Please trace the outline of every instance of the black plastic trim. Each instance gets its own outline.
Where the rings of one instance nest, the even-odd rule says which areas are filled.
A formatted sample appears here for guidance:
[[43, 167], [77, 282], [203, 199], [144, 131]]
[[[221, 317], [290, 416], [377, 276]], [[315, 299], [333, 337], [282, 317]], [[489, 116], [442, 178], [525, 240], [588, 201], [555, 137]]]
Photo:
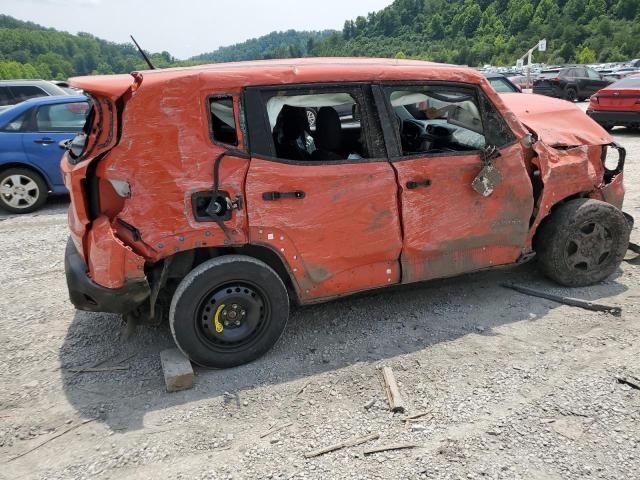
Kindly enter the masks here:
[[146, 302], [150, 295], [150, 288], [146, 278], [138, 280], [127, 280], [124, 286], [118, 289], [107, 288], [99, 285], [90, 279], [87, 275], [88, 270], [85, 263], [78, 253], [73, 241], [69, 238], [65, 253], [65, 271], [70, 301], [78, 310], [122, 314], [130, 312]]

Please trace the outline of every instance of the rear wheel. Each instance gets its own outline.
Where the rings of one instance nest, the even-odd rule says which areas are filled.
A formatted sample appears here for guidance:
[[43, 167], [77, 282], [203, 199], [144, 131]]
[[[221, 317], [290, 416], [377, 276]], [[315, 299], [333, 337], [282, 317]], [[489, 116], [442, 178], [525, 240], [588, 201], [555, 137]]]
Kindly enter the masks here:
[[34, 171], [24, 168], [11, 168], [0, 172], [0, 207], [12, 213], [22, 214], [32, 212], [42, 207], [46, 201], [48, 194], [48, 187], [42, 176]]
[[577, 98], [577, 92], [575, 88], [571, 87], [570, 87], [566, 89], [565, 94], [565, 98], [566, 100], [571, 102], [575, 102]]
[[210, 368], [230, 368], [250, 362], [262, 356], [277, 342], [284, 330], [289, 316], [289, 299], [285, 285], [275, 271], [262, 262], [247, 256], [231, 255], [209, 260], [196, 268], [185, 277], [174, 294], [169, 315], [171, 329], [177, 346], [195, 363]]
[[562, 285], [575, 287], [592, 285], [605, 279], [616, 271], [624, 258], [629, 244], [630, 227], [622, 212], [608, 203], [590, 199], [575, 199], [562, 205], [544, 222], [536, 236], [536, 248], [539, 266], [545, 275]]

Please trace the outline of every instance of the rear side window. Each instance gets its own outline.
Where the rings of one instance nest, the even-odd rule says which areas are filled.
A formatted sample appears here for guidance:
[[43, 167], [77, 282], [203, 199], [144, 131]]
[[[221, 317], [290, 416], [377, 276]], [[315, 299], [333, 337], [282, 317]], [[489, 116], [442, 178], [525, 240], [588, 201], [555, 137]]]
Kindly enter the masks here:
[[18, 132], [24, 130], [28, 122], [27, 121], [28, 116], [31, 111], [29, 110], [20, 115], [16, 118], [4, 126], [6, 127], [2, 130], [12, 132]]
[[89, 107], [87, 102], [77, 102], [64, 104], [48, 105], [40, 107], [36, 115], [36, 130], [42, 132], [81, 132], [84, 126]]
[[40, 88], [35, 86], [12, 86], [11, 91], [14, 98], [12, 103], [19, 103], [28, 99], [33, 98], [47, 96], [46, 92]]
[[219, 97], [211, 98], [209, 104], [211, 131], [212, 138], [216, 142], [237, 146], [238, 144], [238, 135], [236, 125], [233, 98], [230, 96], [226, 97]]
[[590, 79], [594, 79], [599, 80], [601, 79], [601, 76], [595, 71], [591, 69], [586, 69], [587, 74]]

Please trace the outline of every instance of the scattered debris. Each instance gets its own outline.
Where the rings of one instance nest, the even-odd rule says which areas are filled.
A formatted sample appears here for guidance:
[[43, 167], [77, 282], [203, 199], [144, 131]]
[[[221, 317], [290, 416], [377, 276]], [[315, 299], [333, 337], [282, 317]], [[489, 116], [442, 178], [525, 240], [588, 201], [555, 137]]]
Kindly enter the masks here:
[[364, 455], [369, 455], [382, 452], [398, 450], [418, 448], [420, 446], [413, 444], [404, 443], [402, 444], [397, 444], [386, 446], [379, 447], [364, 451]]
[[377, 433], [369, 435], [362, 437], [355, 437], [346, 441], [342, 442], [306, 453], [303, 455], [307, 458], [311, 458], [323, 455], [327, 453], [341, 449], [355, 446], [371, 441], [379, 439], [380, 435]]
[[621, 316], [622, 312], [622, 308], [590, 302], [585, 300], [561, 296], [539, 291], [518, 285], [508, 283], [504, 283], [501, 285], [505, 288], [511, 289], [521, 293], [549, 300], [559, 303], [585, 309], [592, 311], [605, 312], [617, 317]]
[[272, 434], [280, 431], [293, 425], [293, 424], [294, 423], [290, 422], [276, 427], [275, 426], [266, 432], [261, 435], [260, 434], [260, 438], [264, 438]]
[[165, 381], [167, 392], [175, 392], [192, 388], [194, 379], [194, 373], [189, 360], [178, 348], [163, 350], [160, 354], [161, 363]]
[[13, 461], [26, 455], [36, 450], [46, 444], [64, 435], [69, 432], [78, 428], [84, 425], [97, 420], [96, 418], [92, 418], [83, 421], [62, 431], [40, 443], [34, 447], [20, 454], [9, 459], [9, 462]]
[[365, 410], [369, 410], [375, 405], [376, 401], [376, 399], [374, 398], [367, 402], [363, 407]]
[[433, 410], [429, 410], [427, 411], [421, 412], [411, 416], [405, 417], [401, 420], [405, 422], [410, 422], [423, 417], [431, 413], [432, 411]]
[[392, 369], [389, 367], [383, 367], [382, 372], [383, 378], [385, 385], [385, 389], [391, 411], [395, 413], [397, 412], [402, 413], [406, 410], [394, 375]]
[[628, 378], [630, 377], [618, 377], [616, 381], [620, 384], [624, 384], [631, 387], [632, 388], [638, 390], [640, 390], [640, 379], [634, 377]]
[[414, 432], [423, 432], [427, 430], [427, 428], [425, 425], [419, 424], [415, 424], [411, 426], [411, 431]]
[[301, 395], [312, 382], [307, 382], [298, 392], [296, 395], [296, 397]]

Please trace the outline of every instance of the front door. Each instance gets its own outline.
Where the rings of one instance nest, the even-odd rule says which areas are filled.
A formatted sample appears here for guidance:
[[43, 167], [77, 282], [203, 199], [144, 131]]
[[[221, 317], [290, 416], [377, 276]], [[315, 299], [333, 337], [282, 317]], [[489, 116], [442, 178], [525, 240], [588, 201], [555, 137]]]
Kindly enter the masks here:
[[[303, 303], [397, 283], [400, 279], [399, 259], [402, 246], [401, 228], [398, 212], [398, 192], [394, 170], [382, 148], [381, 135], [371, 109], [368, 87], [360, 85], [334, 87], [314, 85], [273, 89], [250, 89], [244, 93], [252, 157], [246, 181], [246, 197], [251, 243], [268, 247], [283, 259], [295, 281], [294, 285]], [[311, 110], [316, 123], [312, 127], [308, 121]]]
[[[378, 90], [377, 100], [390, 114], [397, 127], [389, 141], [397, 146], [392, 164], [397, 173], [401, 197], [404, 240], [401, 260], [404, 283], [451, 276], [492, 266], [515, 262], [523, 253], [533, 209], [532, 185], [525, 166], [522, 148], [490, 102], [479, 89], [461, 84], [388, 85]], [[493, 162], [501, 179], [490, 174], [492, 184], [483, 190], [472, 186], [484, 167], [482, 150], [491, 144], [497, 147], [499, 155]]]

